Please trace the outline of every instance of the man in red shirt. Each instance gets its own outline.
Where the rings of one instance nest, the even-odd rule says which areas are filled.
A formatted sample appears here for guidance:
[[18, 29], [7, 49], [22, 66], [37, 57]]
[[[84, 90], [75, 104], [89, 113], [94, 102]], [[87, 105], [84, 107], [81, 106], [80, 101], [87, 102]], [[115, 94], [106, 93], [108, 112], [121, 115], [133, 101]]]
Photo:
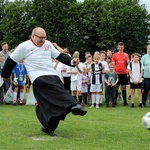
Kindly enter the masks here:
[[116, 100], [117, 100], [119, 85], [121, 85], [122, 94], [124, 102], [124, 106], [125, 106], [129, 105], [127, 103], [126, 96], [127, 98], [126, 93], [126, 85], [128, 84], [127, 73], [127, 64], [130, 62], [128, 54], [124, 52], [124, 44], [123, 42], [119, 42], [118, 45], [118, 52], [114, 53], [112, 57], [112, 61], [115, 65], [115, 70], [118, 75], [119, 81], [117, 84], [116, 95]]

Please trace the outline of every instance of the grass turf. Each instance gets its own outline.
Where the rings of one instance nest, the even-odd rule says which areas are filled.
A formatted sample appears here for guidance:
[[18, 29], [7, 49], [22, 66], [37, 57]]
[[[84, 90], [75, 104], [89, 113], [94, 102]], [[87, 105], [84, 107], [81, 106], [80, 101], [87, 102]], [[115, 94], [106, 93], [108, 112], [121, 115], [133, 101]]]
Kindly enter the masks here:
[[74, 116], [70, 113], [66, 118], [65, 121], [61, 121], [56, 131], [56, 132], [60, 136], [56, 137], [51, 137], [45, 134], [40, 131], [41, 126], [36, 117], [35, 112], [35, 106], [20, 106], [4, 105], [0, 105], [0, 150], [63, 150], [124, 150], [134, 150], [132, 149], [141, 150], [148, 150], [150, 144], [149, 139], [150, 135], [150, 131], [143, 128], [141, 124], [141, 119], [143, 115], [149, 111], [149, 107], [143, 108], [139, 108], [137, 103], [134, 108], [127, 106], [120, 105], [115, 108], [107, 108], [104, 106], [97, 109], [96, 108], [90, 109], [87, 106], [88, 113], [84, 117], [78, 116]]

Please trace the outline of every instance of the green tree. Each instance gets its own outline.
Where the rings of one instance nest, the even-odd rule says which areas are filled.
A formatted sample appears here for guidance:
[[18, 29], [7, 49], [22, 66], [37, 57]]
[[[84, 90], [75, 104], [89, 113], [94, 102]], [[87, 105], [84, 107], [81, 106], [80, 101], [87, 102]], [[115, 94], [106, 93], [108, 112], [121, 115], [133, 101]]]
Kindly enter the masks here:
[[126, 50], [131, 53], [135, 51], [141, 52], [147, 43], [148, 40], [149, 28], [148, 29], [150, 19], [145, 7], [139, 5], [138, 0], [116, 0], [112, 1], [108, 0], [105, 1], [101, 0], [86, 0], [79, 5], [73, 5], [71, 12], [74, 16], [72, 18], [72, 22], [76, 22], [71, 26], [75, 29], [72, 35], [73, 35], [72, 41], [78, 41], [76, 45], [80, 45], [79, 46], [81, 52], [87, 50], [93, 53], [97, 50], [115, 49], [118, 42], [123, 41], [126, 46]]
[[43, 1], [39, 0], [33, 0], [32, 14], [34, 14], [34, 18], [39, 25], [40, 26], [41, 26], [47, 31], [48, 39], [52, 41], [56, 42], [61, 46], [65, 47], [68, 46], [68, 40], [67, 31], [69, 27], [70, 21], [70, 12], [69, 8], [71, 3], [76, 2], [76, 0], [47, 0]]
[[98, 34], [99, 32], [102, 36], [102, 42], [97, 43], [98, 46], [106, 48], [113, 47], [120, 41], [124, 42], [126, 46], [126, 51], [130, 53], [136, 51], [141, 52], [143, 47], [147, 44], [149, 31], [148, 27], [149, 25], [148, 23], [150, 19], [148, 13], [145, 8], [140, 6], [138, 0], [115, 0], [111, 1], [109, 0], [104, 2], [102, 13], [103, 11], [103, 17], [101, 17], [101, 23], [99, 27]]
[[[85, 0], [82, 4], [80, 12], [77, 15], [80, 23], [80, 27], [78, 29], [81, 37], [82, 37], [84, 45], [83, 45], [82, 49], [86, 49], [86, 50], [90, 49], [92, 53], [97, 50], [105, 50], [110, 49], [114, 50], [115, 49], [118, 42], [122, 41], [125, 43], [126, 49], [127, 52], [131, 53], [135, 51], [141, 52], [147, 43], [148, 41], [148, 36], [150, 32], [149, 27], [149, 23], [148, 23], [150, 19], [149, 15], [145, 8], [145, 7], [139, 5], [139, 1], [137, 0], [104, 0], [106, 1], [100, 0]], [[88, 39], [84, 39], [85, 36]]]
[[3, 41], [7, 41], [11, 47], [12, 48], [13, 48], [19, 44], [19, 43], [28, 39], [29, 35], [30, 31], [29, 33], [28, 22], [30, 21], [29, 16], [30, 16], [28, 12], [29, 12], [31, 3], [30, 1], [26, 1], [22, 0], [18, 1], [17, 0], [13, 2], [9, 2], [4, 8], [5, 12], [5, 16], [2, 20], [2, 24], [1, 27], [4, 34]]
[[78, 50], [82, 53], [86, 51], [91, 51], [92, 54], [94, 51], [99, 50], [115, 49], [118, 42], [123, 41], [125, 44], [126, 51], [131, 53], [136, 51], [140, 52], [146, 50], [143, 50], [147, 44], [148, 40], [148, 36], [150, 32], [150, 16], [143, 5], [141, 7], [139, 4], [139, 0], [86, 0], [82, 3], [80, 3], [75, 0], [43, 0], [45, 1], [37, 0], [28, 1], [22, 0], [16, 0], [12, 2], [8, 2], [7, 0], [2, 0], [0, 6], [1, 7], [0, 14], [1, 21], [0, 24], [1, 39], [8, 42], [13, 48], [19, 43], [23, 41], [27, 40], [30, 35], [32, 29], [37, 26], [41, 26], [47, 31], [48, 39], [59, 44], [62, 47], [68, 47], [71, 51]]
[[[8, 3], [8, 0], [0, 0], [0, 25], [1, 27], [2, 23], [2, 20], [5, 14], [4, 8], [7, 3]], [[3, 32], [1, 28], [0, 26], [0, 40], [0, 41], [3, 40]]]

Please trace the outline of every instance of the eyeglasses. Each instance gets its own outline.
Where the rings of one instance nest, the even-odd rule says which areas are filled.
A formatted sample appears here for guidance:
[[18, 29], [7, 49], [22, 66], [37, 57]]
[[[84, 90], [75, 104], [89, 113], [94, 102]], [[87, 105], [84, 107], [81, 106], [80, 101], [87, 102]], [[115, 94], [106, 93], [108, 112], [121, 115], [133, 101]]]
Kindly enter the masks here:
[[37, 34], [34, 34], [35, 36], [41, 39], [47, 39], [47, 36], [44, 37], [36, 35]]

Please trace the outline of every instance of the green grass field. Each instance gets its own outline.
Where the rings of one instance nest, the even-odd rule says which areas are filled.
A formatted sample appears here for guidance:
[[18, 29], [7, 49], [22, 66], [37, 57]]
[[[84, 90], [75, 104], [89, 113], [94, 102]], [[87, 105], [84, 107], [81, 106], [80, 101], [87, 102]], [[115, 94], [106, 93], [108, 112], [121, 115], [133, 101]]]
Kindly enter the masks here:
[[115, 108], [107, 108], [104, 106], [98, 109], [94, 108], [90, 110], [87, 106], [88, 113], [84, 117], [78, 116], [74, 116], [70, 113], [66, 118], [65, 121], [61, 121], [56, 131], [56, 132], [60, 136], [56, 137], [51, 137], [45, 134], [40, 131], [41, 126], [36, 117], [35, 112], [35, 106], [20, 106], [4, 105], [0, 105], [0, 150], [150, 150], [150, 131], [143, 128], [141, 123], [141, 119], [144, 114], [150, 111], [150, 106], [143, 108], [139, 108], [136, 103], [135, 108], [126, 107], [122, 105], [122, 104]]

